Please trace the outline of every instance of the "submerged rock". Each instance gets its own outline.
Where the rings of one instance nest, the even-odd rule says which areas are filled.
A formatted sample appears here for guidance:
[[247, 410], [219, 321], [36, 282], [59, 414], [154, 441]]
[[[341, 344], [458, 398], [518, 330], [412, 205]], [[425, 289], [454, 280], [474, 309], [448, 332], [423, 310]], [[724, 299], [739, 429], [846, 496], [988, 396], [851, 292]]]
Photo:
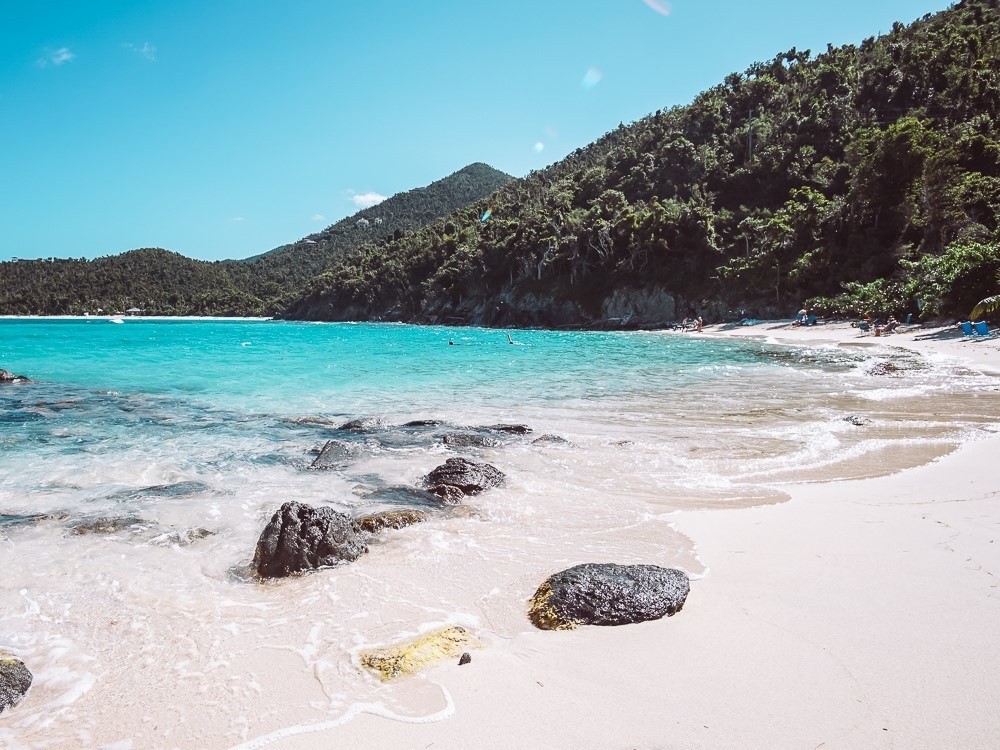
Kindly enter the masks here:
[[471, 663], [472, 659], [471, 654], [467, 652], [463, 652], [458, 662], [459, 666], [465, 665]]
[[150, 486], [132, 490], [123, 490], [109, 495], [107, 499], [123, 502], [148, 498], [164, 497], [175, 498], [185, 498], [200, 494], [211, 489], [207, 483], [195, 480], [169, 484]]
[[492, 436], [466, 433], [451, 433], [443, 436], [442, 441], [451, 448], [482, 448], [497, 447], [501, 445], [501, 441]]
[[681, 610], [689, 592], [689, 578], [683, 571], [647, 565], [584, 564], [573, 567], [550, 576], [537, 590], [530, 603], [529, 618], [536, 627], [545, 630], [567, 630], [583, 625], [620, 625], [653, 620], [672, 615]]
[[322, 470], [336, 468], [341, 468], [356, 458], [360, 453], [360, 447], [356, 444], [338, 440], [331, 440], [326, 443], [310, 466], [310, 468]]
[[436, 498], [439, 503], [446, 505], [459, 505], [467, 494], [459, 488], [451, 485], [437, 485], [430, 488], [428, 492]]
[[383, 681], [390, 681], [402, 676], [410, 675], [445, 660], [459, 656], [467, 646], [475, 646], [480, 644], [466, 629], [459, 626], [452, 626], [425, 634], [415, 639], [385, 647], [371, 649], [361, 652], [360, 659], [361, 665], [373, 672]]
[[375, 418], [362, 418], [353, 420], [340, 425], [337, 429], [344, 431], [361, 432], [370, 432], [382, 428], [385, 424], [383, 420]]
[[101, 517], [86, 520], [71, 526], [72, 533], [80, 535], [89, 534], [112, 534], [126, 531], [135, 532], [143, 531], [154, 525], [153, 522], [133, 515], [123, 516]]
[[401, 510], [397, 511], [388, 511], [372, 514], [356, 519], [359, 527], [364, 531], [371, 533], [377, 533], [385, 529], [399, 529], [428, 520], [429, 516], [424, 512], [417, 510]]
[[866, 426], [871, 424], [872, 420], [861, 416], [855, 415], [845, 416], [843, 420], [855, 426]]
[[427, 483], [431, 488], [431, 492], [441, 495], [439, 489], [443, 486], [455, 487], [468, 495], [474, 495], [503, 484], [505, 476], [500, 470], [488, 464], [482, 463], [475, 463], [464, 458], [450, 458], [442, 465], [431, 471], [427, 477]]
[[26, 383], [31, 382], [29, 378], [21, 375], [17, 375], [4, 369], [0, 369], [0, 384], [13, 383]]
[[16, 514], [0, 513], [0, 528], [7, 527], [19, 527], [32, 526], [47, 521], [60, 521], [68, 519], [68, 514], [61, 512], [54, 512], [52, 513], [24, 514]]
[[866, 373], [872, 376], [889, 376], [904, 371], [906, 368], [892, 362], [876, 362], [866, 369]]
[[524, 435], [532, 432], [531, 428], [525, 425], [515, 424], [497, 424], [482, 428], [490, 431], [511, 434]]
[[569, 441], [557, 435], [551, 434], [545, 434], [531, 441], [533, 445], [568, 445]]
[[218, 532], [200, 527], [181, 530], [177, 530], [161, 534], [151, 539], [148, 544], [158, 546], [188, 546], [199, 540], [215, 535]]
[[258, 540], [252, 566], [259, 576], [267, 578], [282, 577], [305, 571], [354, 561], [367, 551], [357, 523], [349, 516], [327, 507], [316, 508], [296, 502], [286, 502], [273, 516]]
[[406, 428], [414, 428], [437, 427], [443, 425], [444, 421], [433, 419], [426, 419], [424, 420], [414, 420], [401, 425]]
[[0, 712], [17, 705], [26, 695], [33, 681], [33, 677], [23, 661], [9, 653], [0, 650]]

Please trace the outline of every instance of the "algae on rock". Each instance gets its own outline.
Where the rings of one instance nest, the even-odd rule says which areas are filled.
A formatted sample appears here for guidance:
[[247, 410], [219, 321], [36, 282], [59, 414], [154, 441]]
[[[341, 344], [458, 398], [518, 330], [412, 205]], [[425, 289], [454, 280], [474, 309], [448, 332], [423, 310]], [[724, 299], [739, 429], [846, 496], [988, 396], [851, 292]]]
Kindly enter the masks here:
[[399, 643], [363, 651], [360, 656], [361, 665], [372, 672], [383, 682], [391, 681], [400, 677], [414, 674], [424, 669], [435, 665], [442, 661], [460, 656], [466, 648], [482, 645], [475, 637], [461, 626], [451, 626], [424, 634], [416, 638]]

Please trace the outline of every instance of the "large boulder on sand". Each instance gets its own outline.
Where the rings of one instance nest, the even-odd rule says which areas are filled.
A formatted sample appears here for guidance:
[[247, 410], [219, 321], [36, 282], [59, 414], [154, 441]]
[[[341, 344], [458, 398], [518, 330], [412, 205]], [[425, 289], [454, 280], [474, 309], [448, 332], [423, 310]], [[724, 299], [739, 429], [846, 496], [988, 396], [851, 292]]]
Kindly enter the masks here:
[[0, 712], [18, 704], [28, 692], [33, 680], [32, 674], [21, 660], [11, 654], [0, 651]]
[[427, 477], [427, 482], [435, 494], [442, 494], [437, 489], [444, 487], [455, 487], [467, 495], [474, 495], [503, 484], [505, 476], [500, 470], [488, 464], [482, 463], [476, 463], [464, 458], [450, 458], [442, 465], [431, 471]]
[[546, 630], [567, 630], [582, 625], [620, 625], [653, 620], [672, 615], [681, 610], [690, 589], [688, 576], [682, 571], [649, 565], [584, 564], [573, 567], [550, 576], [538, 589], [530, 602], [529, 617], [538, 628]]
[[326, 507], [316, 508], [296, 502], [287, 502], [275, 513], [258, 540], [253, 565], [258, 575], [267, 578], [282, 577], [305, 571], [354, 561], [367, 551], [358, 523], [348, 515]]

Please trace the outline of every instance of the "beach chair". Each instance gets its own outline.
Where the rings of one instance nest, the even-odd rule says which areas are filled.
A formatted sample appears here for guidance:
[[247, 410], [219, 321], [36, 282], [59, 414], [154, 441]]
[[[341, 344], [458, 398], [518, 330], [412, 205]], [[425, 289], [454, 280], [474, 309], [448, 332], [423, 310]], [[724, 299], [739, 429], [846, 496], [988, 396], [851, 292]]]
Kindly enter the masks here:
[[805, 325], [809, 326], [813, 326], [817, 324], [817, 317], [814, 315], [809, 315], [805, 323]]
[[984, 321], [981, 321], [971, 324], [974, 336], [982, 338], [987, 338], [991, 336], [987, 323]]
[[962, 330], [964, 338], [972, 338], [976, 335], [970, 321], [966, 321], [961, 324]]
[[758, 322], [756, 318], [745, 318], [740, 325], [743, 326], [754, 326]]
[[857, 328], [864, 332], [870, 332], [870, 324], [866, 321], [861, 321], [857, 323]]

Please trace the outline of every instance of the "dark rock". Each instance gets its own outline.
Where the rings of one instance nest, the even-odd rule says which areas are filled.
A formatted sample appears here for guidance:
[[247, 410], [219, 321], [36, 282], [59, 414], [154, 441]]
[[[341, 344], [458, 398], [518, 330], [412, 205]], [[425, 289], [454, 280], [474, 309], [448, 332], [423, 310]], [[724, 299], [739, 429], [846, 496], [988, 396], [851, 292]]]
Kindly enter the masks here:
[[402, 427], [409, 428], [437, 427], [445, 424], [441, 420], [428, 419], [426, 420], [416, 420], [405, 423]]
[[0, 368], [0, 384], [15, 383], [26, 383], [31, 382], [27, 377], [15, 374], [11, 372]]
[[546, 444], [557, 445], [568, 445], [569, 441], [557, 435], [549, 434], [545, 434], [531, 441], [533, 445], [542, 445]]
[[17, 705], [26, 695], [32, 683], [33, 678], [31, 673], [20, 659], [6, 652], [0, 651], [0, 712]]
[[258, 540], [253, 565], [259, 576], [267, 578], [282, 577], [309, 570], [354, 561], [367, 551], [357, 523], [349, 516], [327, 507], [316, 508], [295, 502], [287, 502], [275, 513]]
[[452, 433], [443, 436], [442, 441], [451, 448], [483, 448], [496, 447], [501, 445], [501, 441], [496, 438], [491, 436], [466, 433]]
[[512, 424], [497, 424], [483, 428], [483, 429], [495, 432], [499, 432], [507, 434], [513, 434], [522, 435], [532, 433], [532, 429], [524, 425]]
[[647, 565], [584, 564], [573, 567], [550, 576], [537, 590], [531, 601], [529, 617], [536, 627], [546, 630], [572, 629], [580, 625], [619, 625], [653, 620], [672, 615], [681, 610], [689, 591], [689, 579], [683, 571]]
[[310, 468], [322, 470], [336, 468], [341, 468], [348, 464], [360, 454], [360, 447], [356, 444], [338, 440], [331, 440], [326, 443], [310, 466]]
[[872, 422], [870, 419], [856, 415], [851, 415], [844, 417], [844, 421], [848, 422], [853, 425], [858, 427], [870, 425]]
[[356, 519], [359, 527], [364, 531], [371, 533], [377, 533], [385, 529], [399, 529], [428, 520], [429, 516], [424, 512], [417, 510], [400, 510], [396, 511], [388, 511], [372, 514]]
[[455, 486], [449, 485], [437, 485], [430, 488], [428, 492], [435, 497], [444, 505], [457, 505], [461, 503], [467, 493]]
[[343, 431], [362, 432], [370, 432], [384, 427], [384, 421], [376, 418], [362, 418], [349, 421], [336, 428]]
[[463, 652], [458, 662], [459, 666], [468, 664], [472, 662], [471, 654], [467, 652]]
[[431, 471], [427, 477], [427, 482], [434, 494], [440, 494], [436, 489], [443, 485], [459, 488], [466, 495], [474, 495], [503, 484], [505, 476], [500, 470], [488, 464], [482, 463], [475, 463], [464, 458], [450, 458], [442, 465]]

